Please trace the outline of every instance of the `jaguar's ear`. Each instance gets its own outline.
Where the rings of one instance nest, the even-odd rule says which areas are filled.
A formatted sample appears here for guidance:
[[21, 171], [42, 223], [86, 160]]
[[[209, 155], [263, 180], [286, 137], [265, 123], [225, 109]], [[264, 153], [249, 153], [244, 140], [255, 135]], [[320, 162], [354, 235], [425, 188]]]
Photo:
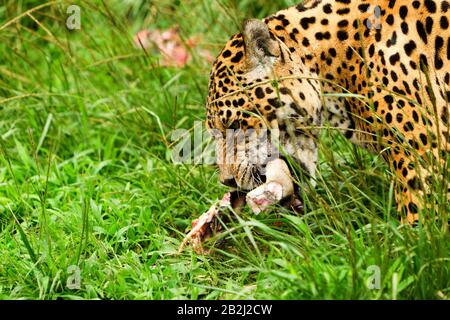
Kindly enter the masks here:
[[250, 63], [255, 64], [259, 64], [264, 63], [271, 57], [278, 57], [280, 54], [280, 49], [278, 45], [276, 40], [271, 35], [268, 27], [263, 21], [254, 19], [250, 19], [245, 21], [243, 27], [243, 34], [247, 58], [248, 58]]

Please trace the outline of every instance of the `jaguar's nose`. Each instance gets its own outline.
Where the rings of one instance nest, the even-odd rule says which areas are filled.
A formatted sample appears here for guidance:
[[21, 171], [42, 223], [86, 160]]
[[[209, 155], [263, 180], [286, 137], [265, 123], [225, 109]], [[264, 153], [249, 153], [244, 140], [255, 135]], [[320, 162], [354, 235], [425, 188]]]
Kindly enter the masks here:
[[231, 179], [227, 179], [221, 180], [221, 183], [229, 187], [236, 188], [237, 186], [237, 184], [235, 178], [229, 178]]

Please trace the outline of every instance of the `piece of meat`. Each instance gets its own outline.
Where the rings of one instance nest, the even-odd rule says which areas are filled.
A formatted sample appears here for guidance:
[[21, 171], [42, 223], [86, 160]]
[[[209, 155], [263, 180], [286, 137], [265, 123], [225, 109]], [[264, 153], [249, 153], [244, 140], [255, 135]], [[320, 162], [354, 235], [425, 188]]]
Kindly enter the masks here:
[[221, 226], [217, 218], [223, 211], [230, 207], [235, 210], [241, 208], [247, 203], [255, 214], [257, 214], [265, 210], [270, 206], [285, 201], [287, 206], [298, 212], [303, 210], [303, 204], [294, 194], [294, 184], [288, 167], [285, 161], [281, 159], [276, 159], [267, 163], [265, 172], [266, 178], [266, 182], [246, 194], [239, 191], [227, 192], [219, 203], [214, 205], [197, 219], [192, 222], [192, 229], [186, 236], [180, 246], [178, 252], [181, 253], [185, 246], [190, 242], [192, 243], [194, 250], [197, 254], [209, 253], [202, 248], [202, 242], [209, 238], [212, 234], [220, 230]]
[[209, 252], [203, 249], [202, 243], [221, 228], [220, 222], [218, 220], [218, 216], [227, 209], [230, 208], [237, 210], [245, 205], [245, 194], [238, 191], [233, 191], [225, 194], [218, 204], [214, 204], [210, 209], [192, 222], [192, 229], [185, 237], [178, 250], [179, 254], [190, 241], [193, 246], [194, 250], [197, 254], [206, 254]]
[[176, 67], [180, 68], [185, 66], [188, 62], [192, 60], [192, 55], [194, 54], [212, 63], [214, 59], [213, 55], [201, 45], [202, 39], [199, 35], [190, 38], [185, 41], [184, 42], [180, 35], [180, 30], [178, 26], [174, 26], [166, 30], [156, 29], [149, 30], [147, 29], [139, 31], [134, 37], [134, 42], [137, 48], [148, 49], [154, 48], [161, 54], [160, 65], [164, 67]]

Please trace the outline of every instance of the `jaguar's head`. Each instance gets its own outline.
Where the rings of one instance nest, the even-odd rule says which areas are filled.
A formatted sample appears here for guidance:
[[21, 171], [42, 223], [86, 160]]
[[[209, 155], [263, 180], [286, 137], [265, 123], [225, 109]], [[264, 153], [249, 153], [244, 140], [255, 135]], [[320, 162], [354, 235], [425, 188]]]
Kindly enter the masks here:
[[[311, 80], [311, 73], [302, 60], [300, 54], [286, 45], [282, 36], [277, 36], [264, 22], [257, 20], [249, 20], [244, 23], [242, 32], [233, 36], [228, 42], [213, 65], [210, 77], [206, 126], [215, 138], [221, 182], [230, 186], [236, 186], [244, 190], [251, 190], [265, 181], [264, 169], [267, 163], [271, 158], [278, 156], [278, 150], [296, 156], [301, 147], [294, 142], [300, 136], [309, 134], [307, 126], [318, 125], [320, 121], [319, 109], [321, 105], [319, 82]], [[305, 150], [312, 148], [307, 142], [304, 146]], [[279, 140], [284, 150], [280, 150]]]

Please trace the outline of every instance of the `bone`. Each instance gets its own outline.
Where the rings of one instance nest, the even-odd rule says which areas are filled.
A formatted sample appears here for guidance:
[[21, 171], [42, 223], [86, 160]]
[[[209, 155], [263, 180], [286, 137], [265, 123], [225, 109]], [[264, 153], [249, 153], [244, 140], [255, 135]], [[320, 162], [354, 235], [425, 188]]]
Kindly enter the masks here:
[[266, 169], [266, 183], [265, 183], [248, 193], [246, 197], [247, 202], [254, 213], [257, 214], [267, 209], [270, 205], [276, 204], [286, 197], [293, 195], [294, 191], [294, 187], [288, 166], [284, 160], [280, 159], [275, 159], [267, 164]]

